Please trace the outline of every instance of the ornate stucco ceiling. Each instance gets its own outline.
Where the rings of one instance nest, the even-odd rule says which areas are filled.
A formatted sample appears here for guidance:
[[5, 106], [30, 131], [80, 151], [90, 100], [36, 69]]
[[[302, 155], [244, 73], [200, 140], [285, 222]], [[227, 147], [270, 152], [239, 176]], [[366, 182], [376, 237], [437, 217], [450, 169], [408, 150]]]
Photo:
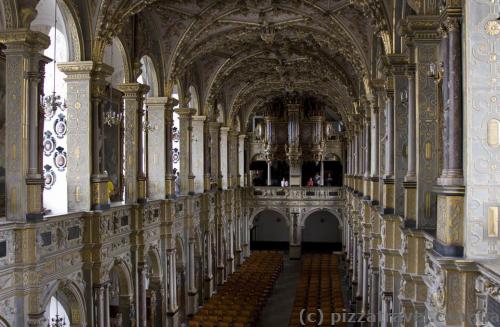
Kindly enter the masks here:
[[[205, 114], [210, 115], [216, 103], [222, 103], [229, 126], [236, 115], [245, 121], [255, 110], [271, 99], [293, 91], [317, 97], [343, 119], [347, 120], [352, 111], [353, 100], [365, 93], [361, 86], [370, 74], [371, 51], [374, 33], [388, 39], [390, 26], [387, 22], [384, 1], [370, 0], [167, 0], [129, 1], [122, 0], [121, 5], [130, 13], [140, 10], [161, 35], [161, 48], [166, 81], [178, 82], [183, 90], [194, 83]], [[112, 5], [101, 9], [108, 12]]]

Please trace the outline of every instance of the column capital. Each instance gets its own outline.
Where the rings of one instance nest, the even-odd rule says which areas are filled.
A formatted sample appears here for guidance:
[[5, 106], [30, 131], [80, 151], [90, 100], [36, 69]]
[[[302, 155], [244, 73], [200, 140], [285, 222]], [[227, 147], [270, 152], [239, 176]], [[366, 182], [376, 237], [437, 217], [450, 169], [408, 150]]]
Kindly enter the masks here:
[[122, 83], [124, 84], [119, 84], [117, 87], [120, 91], [124, 93], [124, 97], [127, 98], [135, 98], [142, 97], [149, 92], [150, 88], [149, 86], [144, 84], [138, 83]]
[[194, 115], [196, 116], [192, 116], [192, 120], [195, 121], [200, 122], [204, 122], [206, 120], [206, 116], [200, 116]]
[[145, 102], [149, 107], [150, 109], [153, 108], [169, 110], [173, 110], [174, 107], [178, 104], [178, 100], [174, 98], [170, 97], [148, 97]]
[[211, 122], [208, 122], [209, 128], [212, 130], [218, 130], [221, 126], [222, 124], [218, 122], [213, 121], [209, 121]]
[[179, 117], [181, 118], [185, 118], [192, 117], [196, 112], [197, 111], [193, 108], [184, 107], [180, 107], [176, 109], [174, 109], [174, 112], [178, 113]]
[[48, 48], [50, 44], [50, 38], [44, 33], [27, 29], [19, 29], [15, 30], [11, 30], [0, 32], [0, 42], [7, 46], [7, 49], [3, 52], [7, 53], [11, 51], [20, 51], [29, 50], [35, 52], [39, 52]]
[[77, 62], [66, 62], [57, 64], [58, 69], [66, 75], [65, 81], [72, 80], [87, 80], [91, 78], [91, 74], [94, 69], [95, 62], [91, 61], [79, 61]]
[[247, 135], [245, 134], [239, 134], [238, 137], [240, 141], [243, 140], [244, 141], [247, 137]]
[[223, 126], [221, 127], [220, 128], [221, 135], [223, 132], [224, 134], [228, 134], [230, 130], [230, 128], [226, 126]]

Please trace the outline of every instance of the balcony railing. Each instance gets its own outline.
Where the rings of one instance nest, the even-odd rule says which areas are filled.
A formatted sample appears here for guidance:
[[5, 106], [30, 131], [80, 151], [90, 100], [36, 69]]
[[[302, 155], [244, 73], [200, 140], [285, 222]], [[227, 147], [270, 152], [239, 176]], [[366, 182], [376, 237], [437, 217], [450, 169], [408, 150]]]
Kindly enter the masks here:
[[342, 199], [342, 187], [293, 187], [284, 187], [262, 186], [258, 187], [253, 187], [253, 196], [260, 200], [268, 199], [272, 200], [276, 199], [305, 200], [338, 200]]

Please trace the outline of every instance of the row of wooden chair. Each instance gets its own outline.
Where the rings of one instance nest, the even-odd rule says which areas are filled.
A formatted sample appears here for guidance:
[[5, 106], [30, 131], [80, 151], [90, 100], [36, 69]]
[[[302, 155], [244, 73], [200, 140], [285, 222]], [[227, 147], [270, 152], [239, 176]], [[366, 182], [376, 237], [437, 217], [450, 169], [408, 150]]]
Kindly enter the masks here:
[[[333, 313], [341, 313], [344, 308], [344, 304], [341, 287], [341, 278], [339, 268], [340, 259], [338, 255], [328, 254], [307, 254], [303, 256], [301, 277], [297, 286], [295, 300], [289, 324], [290, 327], [307, 326], [317, 326], [320, 318], [319, 312], [321, 312], [323, 318], [322, 325], [330, 327]], [[313, 313], [310, 320], [306, 318], [308, 313]], [[336, 322], [336, 325], [342, 325], [341, 322]]]
[[253, 253], [240, 267], [238, 270], [229, 277], [225, 284], [218, 288], [217, 292], [189, 322], [189, 327], [249, 327], [254, 325], [262, 309], [270, 295], [275, 282], [283, 268], [283, 253], [275, 251], [259, 251]]

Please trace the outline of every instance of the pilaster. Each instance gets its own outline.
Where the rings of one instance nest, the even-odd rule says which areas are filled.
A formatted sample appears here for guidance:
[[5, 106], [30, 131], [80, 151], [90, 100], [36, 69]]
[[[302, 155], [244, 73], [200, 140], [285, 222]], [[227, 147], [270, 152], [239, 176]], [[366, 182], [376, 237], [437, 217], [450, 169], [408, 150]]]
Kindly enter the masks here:
[[7, 202], [6, 207], [6, 215], [8, 220], [19, 221], [38, 221], [43, 218], [42, 207], [42, 193], [43, 181], [38, 161], [38, 151], [39, 147], [38, 132], [39, 102], [38, 86], [40, 78], [40, 64], [49, 61], [40, 53], [49, 46], [50, 40], [45, 34], [28, 30], [12, 30], [0, 33], [0, 42], [7, 47], [3, 52], [6, 58], [6, 113], [14, 113], [8, 116], [9, 120], [5, 127], [5, 142], [6, 154], [5, 163], [6, 173], [5, 177]]

